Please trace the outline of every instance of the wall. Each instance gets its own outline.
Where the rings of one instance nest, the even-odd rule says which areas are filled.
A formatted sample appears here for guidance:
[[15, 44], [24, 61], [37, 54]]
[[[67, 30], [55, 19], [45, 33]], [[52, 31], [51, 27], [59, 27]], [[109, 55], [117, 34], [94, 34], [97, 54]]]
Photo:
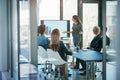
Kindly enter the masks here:
[[117, 12], [118, 10], [117, 14], [118, 18], [118, 22], [117, 29], [115, 30], [117, 30], [116, 43], [117, 57], [116, 56], [117, 60], [117, 79], [115, 80], [120, 80], [120, 46], [119, 48], [120, 42], [120, 36], [119, 38], [120, 34], [120, 0], [118, 0], [118, 8]]
[[0, 0], [0, 71], [6, 71], [7, 69], [7, 0]]

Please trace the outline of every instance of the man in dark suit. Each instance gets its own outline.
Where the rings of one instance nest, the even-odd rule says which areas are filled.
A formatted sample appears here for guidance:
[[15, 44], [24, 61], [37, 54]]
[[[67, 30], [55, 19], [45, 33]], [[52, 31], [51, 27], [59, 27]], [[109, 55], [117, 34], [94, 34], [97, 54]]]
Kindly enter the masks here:
[[[93, 33], [96, 35], [93, 39], [90, 44], [90, 47], [88, 49], [94, 50], [100, 52], [103, 46], [103, 27], [96, 27], [96, 25], [93, 29]], [[84, 61], [77, 59], [76, 64], [79, 64], [80, 61], [82, 66], [82, 69], [79, 70], [84, 70], [83, 74], [82, 72], [81, 75], [85, 75], [86, 73], [86, 63]], [[109, 46], [110, 44], [110, 39], [106, 34], [106, 45]], [[106, 30], [107, 32], [107, 28], [106, 26]]]
[[[100, 34], [96, 36], [97, 39], [94, 38], [92, 41], [94, 40], [94, 43], [92, 44], [92, 42], [91, 42], [91, 46], [90, 47], [92, 49], [96, 51], [101, 52], [101, 50], [103, 48], [103, 27], [100, 27]], [[110, 38], [106, 35], [106, 46], [109, 46], [110, 45]], [[105, 28], [107, 33], [107, 27]], [[94, 39], [95, 39], [95, 40]]]
[[[97, 42], [95, 42], [99, 39], [100, 35], [99, 36], [100, 32], [100, 28], [96, 26], [93, 28], [93, 33], [96, 35], [91, 42], [90, 47], [87, 49], [94, 49], [95, 46]], [[73, 68], [77, 69], [81, 70], [79, 71], [84, 70], [84, 73], [81, 73], [81, 75], [85, 75], [86, 73], [86, 65], [85, 61], [78, 59], [76, 59], [76, 66]], [[79, 63], [81, 63], [82, 67], [83, 68], [79, 69]]]

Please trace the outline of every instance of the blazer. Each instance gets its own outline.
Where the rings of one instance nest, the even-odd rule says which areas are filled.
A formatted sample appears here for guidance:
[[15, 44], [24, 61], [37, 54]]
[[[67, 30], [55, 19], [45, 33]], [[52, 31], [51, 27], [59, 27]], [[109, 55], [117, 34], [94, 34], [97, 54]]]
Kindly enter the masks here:
[[90, 48], [95, 48], [96, 45], [98, 40], [101, 36], [102, 35], [96, 35], [92, 40], [90, 44]]
[[62, 41], [60, 41], [60, 46], [58, 52], [61, 57], [64, 61], [67, 61], [67, 55], [72, 55], [72, 52], [68, 51], [68, 49], [67, 49]]
[[[100, 39], [97, 39], [96, 44], [95, 42], [94, 50], [100, 52], [103, 47], [103, 36], [102, 35], [98, 38]], [[109, 46], [110, 44], [110, 39], [106, 34], [106, 45]]]

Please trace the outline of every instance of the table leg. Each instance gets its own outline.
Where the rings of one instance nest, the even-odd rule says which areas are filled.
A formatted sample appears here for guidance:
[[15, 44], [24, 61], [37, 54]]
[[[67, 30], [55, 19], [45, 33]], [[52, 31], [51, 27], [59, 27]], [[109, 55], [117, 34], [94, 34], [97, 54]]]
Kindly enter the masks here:
[[94, 61], [93, 64], [93, 80], [94, 80], [95, 76], [95, 72], [94, 69], [95, 71], [94, 66]]
[[89, 80], [89, 62], [86, 62], [86, 80]]
[[94, 75], [95, 77], [94, 70], [94, 62], [91, 62], [91, 67], [90, 65], [91, 69], [91, 79], [94, 80]]
[[72, 60], [73, 67], [74, 69], [74, 56]]
[[68, 78], [68, 64], [66, 62], [65, 67], [65, 73]]
[[91, 68], [92, 62], [90, 62], [90, 79], [92, 79], [92, 74], [93, 76], [92, 71], [92, 66]]
[[[73, 69], [74, 67], [74, 56], [72, 59]], [[75, 75], [74, 72], [74, 70], [72, 70], [72, 75]], [[73, 77], [74, 77], [75, 76], [73, 76]]]

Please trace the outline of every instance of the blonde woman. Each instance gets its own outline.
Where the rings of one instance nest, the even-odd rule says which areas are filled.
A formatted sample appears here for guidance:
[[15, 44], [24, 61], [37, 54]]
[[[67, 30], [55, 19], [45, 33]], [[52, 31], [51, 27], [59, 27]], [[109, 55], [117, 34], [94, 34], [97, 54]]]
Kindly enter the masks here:
[[[71, 55], [73, 54], [69, 51], [68, 50], [65, 46], [64, 44], [60, 39], [60, 33], [58, 29], [54, 29], [51, 34], [50, 46], [50, 50], [51, 49], [54, 51], [58, 51], [59, 54], [64, 61], [67, 61], [67, 56], [65, 55]], [[67, 76], [65, 73], [65, 64], [63, 64], [62, 66], [61, 64], [61, 69], [60, 69], [62, 73], [64, 78], [65, 78], [66, 80]]]

